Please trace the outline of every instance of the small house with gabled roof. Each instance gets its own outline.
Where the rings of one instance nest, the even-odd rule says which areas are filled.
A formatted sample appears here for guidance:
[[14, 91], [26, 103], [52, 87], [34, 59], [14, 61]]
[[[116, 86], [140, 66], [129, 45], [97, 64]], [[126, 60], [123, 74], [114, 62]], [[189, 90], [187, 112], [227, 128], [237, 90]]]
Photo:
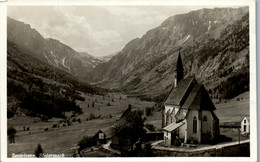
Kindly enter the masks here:
[[241, 132], [242, 134], [246, 133], [250, 133], [250, 117], [244, 117], [241, 121]]
[[165, 107], [163, 113], [163, 122], [164, 139], [165, 145], [170, 146], [175, 144], [176, 140], [185, 143], [213, 143], [219, 134], [219, 120], [214, 111], [216, 109], [209, 96], [203, 84], [199, 84], [194, 77], [188, 78], [183, 78], [183, 70], [181, 56], [179, 52], [175, 72], [175, 77], [174, 84], [164, 103]]

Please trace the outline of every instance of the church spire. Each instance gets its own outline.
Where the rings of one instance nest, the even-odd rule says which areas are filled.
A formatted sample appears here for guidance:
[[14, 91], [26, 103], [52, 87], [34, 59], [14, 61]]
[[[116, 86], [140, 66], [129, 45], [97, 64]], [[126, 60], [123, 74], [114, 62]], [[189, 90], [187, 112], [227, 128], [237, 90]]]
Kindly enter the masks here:
[[184, 76], [183, 71], [184, 71], [181, 57], [180, 50], [179, 51], [179, 52], [176, 65], [175, 72], [175, 82], [174, 87], [176, 87], [180, 80], [183, 79], [183, 74]]

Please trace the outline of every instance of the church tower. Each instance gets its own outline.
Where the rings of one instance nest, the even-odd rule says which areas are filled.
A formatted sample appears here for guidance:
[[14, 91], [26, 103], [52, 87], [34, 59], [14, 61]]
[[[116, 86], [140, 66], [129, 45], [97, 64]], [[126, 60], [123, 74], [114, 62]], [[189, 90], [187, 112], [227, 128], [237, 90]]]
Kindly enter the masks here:
[[176, 87], [180, 80], [183, 79], [184, 76], [183, 71], [184, 71], [181, 57], [180, 50], [178, 56], [175, 70], [174, 74], [175, 76], [174, 83], [174, 87]]

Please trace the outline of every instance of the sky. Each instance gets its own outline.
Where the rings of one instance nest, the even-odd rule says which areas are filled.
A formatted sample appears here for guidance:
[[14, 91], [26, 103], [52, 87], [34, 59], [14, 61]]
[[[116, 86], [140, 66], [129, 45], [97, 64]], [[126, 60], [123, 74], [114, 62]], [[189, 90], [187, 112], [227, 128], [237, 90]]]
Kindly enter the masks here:
[[172, 16], [178, 14], [186, 13], [190, 11], [205, 8], [204, 6], [8, 6], [7, 15], [12, 18], [30, 25], [34, 28], [45, 38], [54, 38], [69, 46], [79, 52], [86, 52], [97, 57], [109, 55], [119, 51], [131, 40], [137, 38], [141, 38], [147, 31], [160, 25], [163, 21]]

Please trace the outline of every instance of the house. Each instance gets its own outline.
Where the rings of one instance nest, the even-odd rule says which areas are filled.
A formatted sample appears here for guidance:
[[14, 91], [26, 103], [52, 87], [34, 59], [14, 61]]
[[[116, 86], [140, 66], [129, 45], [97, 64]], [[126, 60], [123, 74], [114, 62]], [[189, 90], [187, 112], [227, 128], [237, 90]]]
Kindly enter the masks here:
[[250, 133], [250, 117], [244, 117], [241, 122], [241, 129], [240, 129], [242, 134], [246, 133]]
[[102, 144], [106, 144], [106, 135], [103, 131], [99, 130], [92, 138], [92, 139], [96, 139], [98, 143]]
[[[125, 151], [130, 151], [132, 148], [131, 137], [128, 133], [124, 134], [121, 136], [116, 135], [112, 133], [113, 134], [111, 138], [111, 142], [110, 147], [115, 148], [113, 149], [118, 149]], [[112, 127], [112, 129], [117, 125], [124, 125], [124, 124], [126, 121], [127, 115], [128, 117], [131, 112], [131, 105], [128, 105], [128, 108], [124, 111], [120, 117]]]
[[170, 146], [177, 143], [198, 144], [203, 143], [208, 144], [214, 142], [219, 134], [219, 120], [214, 111], [216, 109], [207, 92], [203, 84], [199, 84], [194, 77], [184, 78], [184, 71], [181, 56], [179, 51], [179, 53], [175, 70], [175, 75], [174, 84], [164, 103], [164, 108], [162, 120], [162, 124], [164, 135], [164, 142], [166, 146]]

